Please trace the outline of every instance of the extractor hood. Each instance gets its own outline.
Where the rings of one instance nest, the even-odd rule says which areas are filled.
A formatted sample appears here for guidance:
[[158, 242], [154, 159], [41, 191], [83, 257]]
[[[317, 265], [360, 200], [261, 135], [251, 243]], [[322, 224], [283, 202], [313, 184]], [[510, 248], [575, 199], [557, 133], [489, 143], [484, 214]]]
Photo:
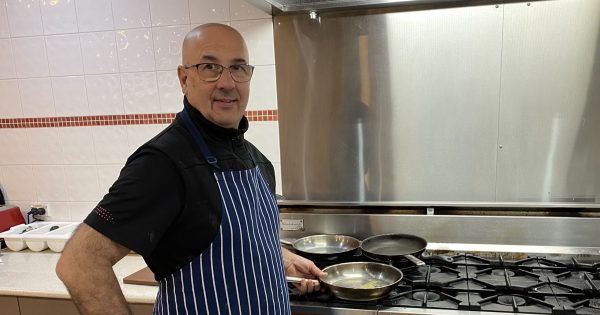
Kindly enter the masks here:
[[[472, 0], [468, 1], [462, 0], [247, 0], [245, 1], [268, 13], [275, 15], [279, 13], [307, 12], [324, 10], [351, 9], [376, 8], [402, 6], [427, 4], [464, 3], [468, 5], [475, 5], [491, 1], [487, 0]], [[502, 3], [502, 0], [497, 1]]]

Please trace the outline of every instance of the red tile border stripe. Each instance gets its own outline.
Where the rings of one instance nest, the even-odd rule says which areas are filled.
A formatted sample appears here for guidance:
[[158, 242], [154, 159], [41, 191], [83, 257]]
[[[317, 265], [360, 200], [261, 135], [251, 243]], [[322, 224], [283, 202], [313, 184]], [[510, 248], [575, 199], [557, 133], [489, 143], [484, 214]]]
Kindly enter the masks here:
[[[135, 114], [113, 115], [83, 116], [57, 117], [25, 118], [0, 118], [0, 129], [37, 128], [73, 127], [92, 126], [132, 125], [170, 124], [174, 120], [176, 113], [163, 113], [161, 114]], [[254, 110], [245, 112], [245, 114], [249, 121], [278, 121], [278, 110]]]

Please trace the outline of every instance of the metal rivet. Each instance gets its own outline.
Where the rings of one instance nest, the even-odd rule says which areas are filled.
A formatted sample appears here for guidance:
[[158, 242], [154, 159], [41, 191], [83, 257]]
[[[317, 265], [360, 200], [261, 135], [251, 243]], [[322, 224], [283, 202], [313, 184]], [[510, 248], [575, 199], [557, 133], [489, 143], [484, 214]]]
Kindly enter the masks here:
[[503, 147], [503, 145], [499, 145], [499, 149], [502, 149]]
[[495, 8], [499, 8], [499, 5], [497, 4], [496, 3]]
[[530, 6], [531, 4], [532, 3], [527, 3], [527, 6]]

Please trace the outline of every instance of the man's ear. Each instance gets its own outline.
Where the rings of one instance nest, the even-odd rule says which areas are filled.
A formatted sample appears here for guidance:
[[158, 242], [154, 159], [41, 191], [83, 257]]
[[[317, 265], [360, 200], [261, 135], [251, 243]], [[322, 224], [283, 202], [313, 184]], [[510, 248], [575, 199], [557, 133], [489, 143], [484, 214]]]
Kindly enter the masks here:
[[186, 95], [187, 87], [187, 82], [186, 84], [187, 79], [187, 75], [183, 66], [181, 65], [179, 65], [177, 69], [177, 72], [181, 88], [183, 94]]

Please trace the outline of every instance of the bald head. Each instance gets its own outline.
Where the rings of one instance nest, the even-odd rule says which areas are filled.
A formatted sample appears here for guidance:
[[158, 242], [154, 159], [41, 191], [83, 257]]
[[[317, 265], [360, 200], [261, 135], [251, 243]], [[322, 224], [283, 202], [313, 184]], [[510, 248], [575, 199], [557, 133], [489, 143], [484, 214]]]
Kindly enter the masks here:
[[[191, 105], [210, 121], [222, 127], [229, 128], [237, 128], [247, 106], [249, 95], [250, 81], [234, 81], [231, 72], [232, 67], [237, 70], [240, 65], [249, 65], [248, 51], [244, 40], [238, 31], [226, 25], [210, 23], [199, 26], [191, 30], [184, 39], [182, 49], [182, 64], [178, 68], [178, 75], [182, 91]], [[209, 79], [214, 77], [214, 69], [221, 71], [216, 80]]]
[[[209, 48], [214, 48], [215, 41], [220, 43], [218, 44], [227, 44], [227, 46], [232, 46], [241, 45], [245, 56], [246, 62], [248, 62], [248, 51], [244, 40], [240, 33], [235, 29], [227, 25], [215, 23], [208, 23], [196, 27], [187, 33], [184, 39], [182, 47], [182, 64], [186, 65], [198, 63], [198, 57], [202, 58], [203, 54], [202, 49]], [[234, 49], [237, 47], [228, 47]]]

